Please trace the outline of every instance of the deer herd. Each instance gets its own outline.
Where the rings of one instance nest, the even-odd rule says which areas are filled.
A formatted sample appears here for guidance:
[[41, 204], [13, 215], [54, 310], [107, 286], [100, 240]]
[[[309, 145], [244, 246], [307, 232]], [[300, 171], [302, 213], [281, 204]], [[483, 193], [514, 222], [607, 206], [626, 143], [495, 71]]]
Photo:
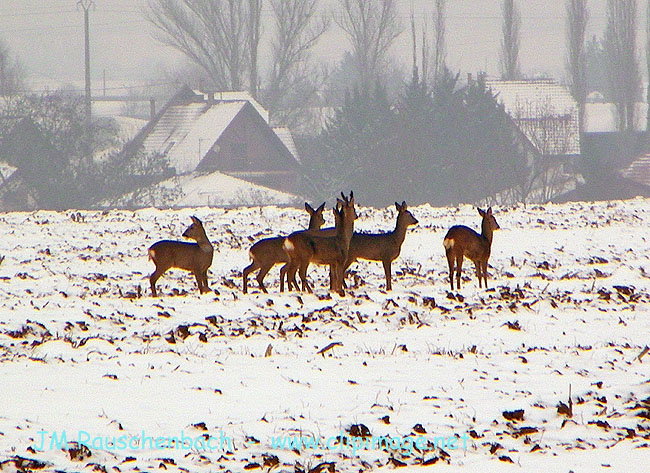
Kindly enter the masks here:
[[[385, 271], [386, 290], [392, 290], [391, 264], [399, 256], [408, 226], [416, 225], [418, 221], [407, 208], [406, 202], [396, 203], [397, 216], [395, 230], [384, 233], [359, 233], [354, 231], [354, 221], [357, 217], [354, 204], [354, 194], [350, 192], [349, 198], [342, 193], [333, 210], [335, 227], [323, 229], [325, 202], [315, 209], [305, 202], [305, 209], [310, 215], [308, 228], [288, 235], [261, 239], [252, 246], [249, 252], [251, 263], [243, 271], [243, 292], [248, 293], [248, 277], [251, 272], [258, 270], [256, 279], [261, 291], [268, 293], [263, 281], [267, 273], [277, 264], [283, 263], [280, 273], [280, 292], [284, 292], [285, 282], [288, 290], [300, 290], [312, 293], [312, 288], [307, 278], [307, 270], [311, 263], [329, 266], [330, 280], [330, 290], [344, 296], [345, 274], [350, 265], [359, 259], [381, 262]], [[200, 293], [209, 292], [207, 272], [213, 261], [213, 247], [208, 238], [202, 223], [197, 217], [191, 217], [192, 223], [182, 235], [197, 243], [166, 240], [158, 241], [149, 248], [148, 253], [156, 268], [150, 277], [152, 296], [157, 297], [156, 282], [170, 268], [183, 269], [194, 273]], [[494, 230], [500, 228], [490, 208], [486, 210], [478, 209], [482, 221], [480, 234], [466, 226], [457, 225], [450, 228], [443, 241], [449, 268], [450, 287], [454, 291], [454, 272], [456, 276], [456, 290], [460, 289], [462, 264], [465, 256], [474, 263], [480, 288], [484, 285], [487, 290], [487, 264], [490, 254]], [[296, 273], [300, 276], [301, 286], [297, 284]]]

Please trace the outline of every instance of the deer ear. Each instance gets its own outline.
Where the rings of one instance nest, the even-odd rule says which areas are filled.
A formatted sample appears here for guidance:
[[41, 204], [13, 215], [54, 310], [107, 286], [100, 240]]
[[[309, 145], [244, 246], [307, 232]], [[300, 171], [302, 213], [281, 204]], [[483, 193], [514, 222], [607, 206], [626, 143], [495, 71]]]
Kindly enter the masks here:
[[401, 207], [399, 203], [397, 202], [395, 202], [395, 206], [397, 211], [399, 212], [401, 209]]
[[407, 210], [407, 205], [405, 201], [403, 201], [401, 206], [403, 210]]
[[326, 204], [324, 201], [318, 208], [316, 211], [317, 212], [322, 212], [324, 209]]
[[492, 215], [492, 209], [490, 206], [487, 211], [487, 215], [490, 216]]
[[193, 223], [201, 224], [201, 221], [195, 216], [191, 216], [191, 219]]
[[305, 202], [305, 209], [310, 215], [314, 213], [314, 209], [311, 207], [309, 203]]
[[479, 208], [477, 208], [478, 212], [481, 217], [484, 217], [486, 214], [486, 212]]

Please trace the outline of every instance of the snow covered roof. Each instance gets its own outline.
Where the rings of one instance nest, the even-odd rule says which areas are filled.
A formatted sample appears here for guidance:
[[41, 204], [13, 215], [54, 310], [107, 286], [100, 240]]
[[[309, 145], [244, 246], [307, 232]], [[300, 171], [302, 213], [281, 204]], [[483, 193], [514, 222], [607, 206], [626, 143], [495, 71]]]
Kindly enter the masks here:
[[240, 111], [247, 104], [243, 100], [232, 102], [215, 102], [214, 106], [207, 103], [194, 103], [173, 105], [168, 108], [143, 143], [145, 152], [150, 153], [158, 153], [166, 155], [170, 166], [176, 169], [176, 172], [181, 174], [194, 171], [205, 155]]
[[193, 173], [174, 177], [143, 190], [125, 195], [116, 202], [105, 202], [106, 206], [144, 207], [149, 206], [164, 208], [178, 208], [208, 206], [219, 206], [234, 207], [267, 205], [290, 206], [295, 205], [301, 198], [295, 195], [279, 191], [230, 176], [220, 172], [214, 172], [209, 174]]
[[[221, 92], [210, 94], [187, 90], [180, 100], [171, 102], [164, 110], [143, 140], [144, 151], [149, 154], [157, 153], [166, 156], [170, 166], [180, 175], [194, 171], [207, 153], [241, 111], [249, 104], [268, 124], [269, 114], [247, 92]], [[278, 136], [297, 161], [297, 150], [288, 129], [280, 129]]]
[[578, 106], [566, 87], [551, 79], [519, 81], [485, 80], [486, 86], [496, 94], [497, 101], [503, 105], [506, 111], [518, 125], [531, 142], [542, 154], [553, 155], [580, 154]]
[[301, 163], [293, 137], [289, 129], [285, 127], [276, 127], [272, 129], [278, 137], [286, 147], [294, 158], [299, 164]]
[[246, 91], [228, 91], [209, 93], [201, 92], [203, 91], [193, 90], [196, 95], [203, 97], [203, 100], [207, 102], [210, 101], [212, 96], [216, 102], [247, 102], [251, 104], [264, 119], [268, 124], [269, 120], [269, 112]]
[[[611, 103], [585, 103], [584, 131], [588, 133], [599, 133], [614, 132], [618, 131], [618, 121], [616, 104]], [[635, 107], [635, 131], [645, 131], [647, 122], [646, 120], [648, 108], [648, 104], [639, 102]]]

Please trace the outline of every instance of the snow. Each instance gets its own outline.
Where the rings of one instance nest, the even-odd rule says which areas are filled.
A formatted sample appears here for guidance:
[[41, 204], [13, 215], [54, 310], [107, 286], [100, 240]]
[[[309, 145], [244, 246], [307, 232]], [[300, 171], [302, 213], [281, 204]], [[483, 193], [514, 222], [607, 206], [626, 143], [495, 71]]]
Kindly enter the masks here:
[[[595, 133], [616, 132], [618, 129], [618, 118], [616, 105], [612, 103], [585, 103], [585, 124], [584, 122], [585, 131], [589, 133]], [[639, 102], [635, 104], [635, 130], [643, 132], [646, 128], [646, 123], [648, 108], [647, 104]]]
[[208, 173], [193, 173], [181, 176], [176, 176], [155, 185], [140, 192], [130, 193], [119, 199], [117, 207], [142, 207], [148, 205], [165, 208], [178, 208], [208, 206], [246, 206], [266, 204], [271, 204], [281, 206], [291, 206], [297, 204], [299, 197], [218, 172]]
[[[241, 293], [241, 271], [248, 263], [248, 249], [257, 239], [306, 227], [306, 212], [270, 206], [238, 209], [194, 208], [176, 210], [80, 211], [81, 219], [57, 212], [0, 213], [0, 348], [0, 465], [9, 472], [23, 459], [39, 460], [46, 471], [152, 471], [164, 467], [169, 471], [269, 471], [278, 458], [276, 471], [308, 471], [323, 462], [333, 462], [337, 471], [393, 470], [400, 462], [423, 471], [636, 471], [648, 456], [649, 420], [638, 415], [650, 411], [650, 357], [638, 358], [649, 342], [650, 200], [637, 199], [623, 202], [586, 203], [493, 209], [502, 230], [495, 232], [489, 271], [492, 290], [478, 290], [471, 263], [465, 262], [462, 296], [450, 295], [442, 238], [451, 224], [480, 225], [474, 207], [438, 208], [423, 206], [409, 208], [421, 224], [409, 229], [399, 259], [393, 263], [393, 292], [385, 293], [382, 265], [372, 261], [353, 265], [348, 296], [329, 295], [325, 268], [311, 266], [315, 295], [277, 292], [278, 266], [265, 279], [270, 294], [261, 293], [252, 277], [248, 296]], [[146, 258], [147, 247], [159, 239], [179, 239], [193, 214], [202, 219], [216, 251], [209, 278], [213, 293], [199, 295], [193, 277], [182, 270], [169, 270], [157, 283], [161, 298], [151, 298], [147, 280], [154, 267]], [[72, 458], [76, 450], [48, 449], [51, 433], [64, 431], [72, 441], [86, 433], [94, 438], [119, 437], [226, 436], [233, 441], [230, 451], [138, 448], [107, 450], [91, 446], [89, 458]], [[283, 435], [314, 435], [326, 440], [355, 424], [364, 424], [373, 435], [426, 437], [427, 448], [413, 453], [382, 448], [355, 452], [347, 448], [292, 451], [272, 448], [271, 437]], [[361, 208], [355, 227], [362, 232], [393, 229], [395, 209]], [[467, 449], [434, 449], [436, 437], [468, 436]], [[502, 413], [523, 408], [524, 421], [507, 420]], [[570, 389], [573, 417], [558, 413], [558, 403], [568, 404]], [[46, 439], [46, 451], [37, 451], [42, 434]], [[316, 352], [334, 342], [342, 343], [321, 354]]]

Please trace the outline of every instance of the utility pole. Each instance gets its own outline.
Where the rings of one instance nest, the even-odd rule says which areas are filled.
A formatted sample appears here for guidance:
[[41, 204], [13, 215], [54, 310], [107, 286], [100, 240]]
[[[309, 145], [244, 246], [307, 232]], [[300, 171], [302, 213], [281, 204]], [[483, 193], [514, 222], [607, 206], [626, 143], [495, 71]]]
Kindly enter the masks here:
[[90, 130], [91, 116], [91, 92], [90, 69], [90, 57], [89, 24], [89, 12], [90, 8], [95, 6], [94, 0], [77, 0], [77, 7], [82, 7], [84, 14], [85, 49], [85, 107], [87, 126]]

